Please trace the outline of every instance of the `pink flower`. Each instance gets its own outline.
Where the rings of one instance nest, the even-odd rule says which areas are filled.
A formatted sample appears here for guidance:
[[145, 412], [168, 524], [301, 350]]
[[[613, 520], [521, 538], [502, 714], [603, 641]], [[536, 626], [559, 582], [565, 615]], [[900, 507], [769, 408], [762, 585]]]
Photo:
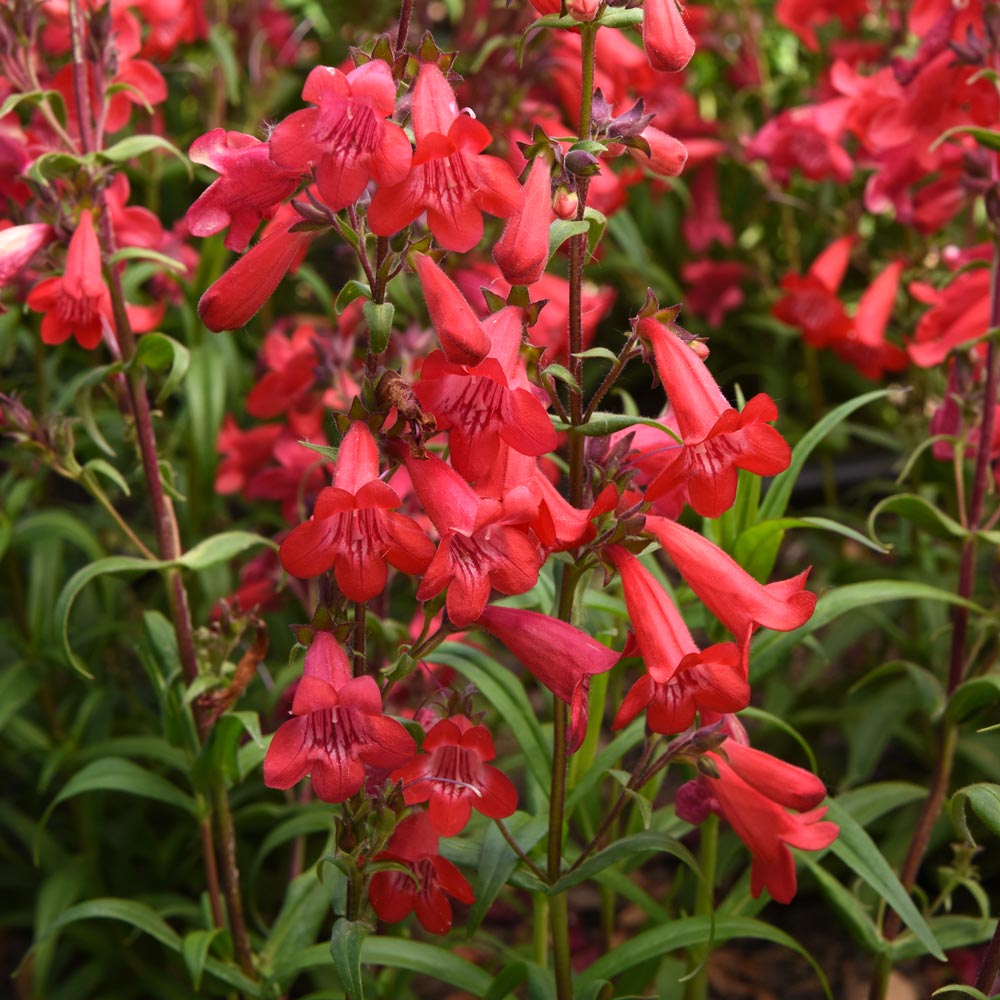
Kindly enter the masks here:
[[281, 545], [279, 554], [286, 570], [297, 577], [313, 577], [333, 567], [338, 587], [352, 601], [366, 601], [385, 590], [388, 563], [405, 573], [419, 574], [427, 569], [434, 552], [433, 545], [413, 519], [391, 511], [402, 502], [393, 489], [379, 478], [377, 444], [366, 424], [353, 422], [339, 449], [334, 484], [320, 492], [311, 518], [294, 529]]
[[302, 93], [304, 99], [318, 106], [294, 112], [276, 127], [269, 139], [271, 157], [277, 166], [303, 174], [313, 165], [318, 192], [329, 207], [337, 211], [357, 201], [371, 178], [381, 185], [392, 185], [400, 182], [409, 170], [412, 153], [410, 142], [402, 128], [386, 119], [395, 111], [396, 85], [388, 64], [380, 60], [372, 60], [346, 74], [335, 68], [320, 65], [310, 72]]
[[0, 230], [0, 289], [4, 286], [25, 267], [35, 253], [52, 240], [52, 229], [50, 225], [42, 223], [10, 225]]
[[404, 800], [408, 805], [429, 802], [429, 815], [432, 826], [441, 836], [455, 836], [466, 826], [473, 808], [489, 818], [503, 818], [512, 814], [517, 808], [517, 793], [511, 781], [502, 772], [486, 763], [496, 757], [492, 736], [484, 726], [474, 726], [466, 717], [459, 715], [439, 721], [424, 738], [422, 753], [410, 763], [392, 774], [391, 780], [403, 783]]
[[304, 674], [296, 690], [292, 707], [293, 718], [285, 722], [273, 736], [264, 760], [264, 780], [268, 787], [282, 789], [291, 787], [309, 773], [315, 793], [325, 801], [333, 803], [344, 801], [360, 791], [364, 783], [366, 765], [386, 770], [398, 767], [412, 758], [416, 751], [415, 741], [400, 723], [383, 715], [381, 695], [376, 681], [370, 676], [352, 678], [346, 655], [329, 632], [316, 632], [306, 656]]
[[425, 62], [420, 71], [413, 98], [413, 124], [417, 143], [410, 172], [401, 183], [380, 187], [375, 194], [368, 212], [369, 226], [377, 235], [390, 236], [411, 223], [423, 212], [427, 211], [427, 224], [441, 246], [459, 252], [468, 251], [479, 242], [483, 233], [482, 211], [506, 219], [523, 205], [523, 192], [509, 164], [496, 157], [479, 155], [491, 140], [490, 133], [481, 123], [458, 111], [453, 91], [436, 65]]

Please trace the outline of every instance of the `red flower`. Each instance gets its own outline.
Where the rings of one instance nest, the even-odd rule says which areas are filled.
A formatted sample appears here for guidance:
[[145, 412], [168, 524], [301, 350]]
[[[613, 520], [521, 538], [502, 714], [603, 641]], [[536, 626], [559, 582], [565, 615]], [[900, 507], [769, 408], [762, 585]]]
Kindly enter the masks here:
[[521, 343], [521, 310], [508, 306], [485, 321], [483, 329], [490, 346], [490, 356], [472, 368], [449, 363], [440, 352], [433, 352], [422, 365], [420, 382], [415, 391], [422, 405], [435, 415], [439, 429], [448, 429], [452, 464], [470, 483], [485, 477], [496, 462], [502, 441], [520, 453], [531, 456], [543, 455], [557, 447], [557, 436], [545, 408], [531, 391], [518, 351]]
[[400, 182], [409, 170], [412, 152], [410, 142], [402, 128], [386, 119], [395, 109], [396, 86], [389, 65], [379, 60], [372, 60], [346, 74], [335, 68], [320, 65], [310, 72], [302, 93], [303, 98], [318, 106], [294, 112], [276, 127], [269, 140], [272, 160], [280, 167], [304, 173], [314, 165], [316, 185], [326, 204], [336, 212], [357, 201], [372, 177], [378, 184], [391, 185]]
[[645, 0], [643, 7], [643, 44], [650, 63], [655, 69], [670, 72], [680, 71], [688, 64], [695, 50], [695, 44], [685, 24], [680, 10], [675, 0]]
[[750, 697], [747, 670], [748, 641], [744, 641], [741, 647], [731, 642], [714, 645], [701, 652], [695, 644], [677, 608], [669, 596], [635, 557], [622, 548], [613, 546], [606, 553], [622, 575], [626, 606], [646, 672], [626, 695], [613, 724], [614, 729], [623, 728], [645, 709], [650, 730], [663, 734], [679, 733], [691, 726], [697, 712], [705, 710], [722, 713], [732, 713], [747, 707]]
[[241, 257], [205, 291], [198, 304], [199, 315], [208, 329], [216, 332], [241, 328], [257, 313], [276, 288], [287, 271], [300, 260], [312, 235], [308, 232], [292, 232], [291, 228], [300, 218], [294, 216], [278, 224]]
[[[740, 727], [725, 743], [720, 754], [709, 754], [719, 773], [719, 778], [701, 777], [678, 790], [676, 802], [678, 816], [692, 823], [701, 823], [711, 810], [727, 820], [752, 853], [751, 892], [756, 899], [765, 887], [777, 902], [788, 903], [794, 897], [797, 886], [794, 860], [788, 847], [816, 851], [828, 847], [838, 835], [839, 827], [831, 822], [820, 822], [827, 811], [825, 807], [816, 808], [826, 795], [826, 789], [815, 775], [752, 748], [739, 741], [747, 739], [739, 723], [731, 718], [728, 725]], [[798, 814], [787, 813], [787, 808], [798, 810]]]
[[522, 594], [536, 584], [543, 557], [538, 545], [520, 525], [531, 517], [521, 509], [508, 510], [503, 502], [479, 497], [457, 472], [434, 454], [423, 460], [407, 458], [406, 463], [417, 495], [441, 536], [441, 540], [416, 595], [418, 600], [426, 601], [448, 588], [446, 602], [449, 617], [458, 626], [468, 625], [481, 616], [493, 587], [505, 594]]
[[102, 274], [100, 249], [91, 213], [84, 210], [69, 244], [63, 275], [42, 280], [29, 294], [26, 301], [29, 308], [45, 313], [41, 326], [41, 337], [44, 343], [54, 345], [62, 343], [73, 335], [82, 348], [93, 349], [98, 345], [104, 332], [113, 333], [113, 316], [110, 295]]
[[493, 249], [493, 258], [504, 277], [512, 285], [531, 285], [541, 277], [549, 258], [549, 232], [552, 216], [551, 172], [547, 162], [540, 156], [533, 161], [524, 190], [524, 206], [510, 217], [499, 240]]
[[729, 406], [703, 361], [667, 327], [652, 317], [639, 320], [636, 329], [639, 336], [652, 343], [658, 372], [665, 388], [683, 440], [677, 456], [649, 486], [647, 496], [651, 501], [686, 483], [691, 506], [702, 516], [712, 518], [719, 516], [734, 503], [738, 478], [737, 469], [744, 469], [758, 475], [775, 475], [788, 467], [791, 449], [777, 430], [767, 425], [779, 416], [773, 402], [765, 393], [753, 397], [740, 412]]
[[608, 671], [618, 662], [620, 655], [584, 632], [565, 622], [537, 612], [491, 605], [482, 612], [478, 623], [502, 642], [535, 677], [558, 698], [570, 707], [570, 730], [566, 738], [571, 753], [576, 751], [586, 735], [590, 676]]
[[264, 780], [268, 787], [283, 789], [291, 787], [309, 773], [315, 793], [326, 802], [343, 802], [361, 790], [365, 779], [365, 765], [385, 770], [399, 767], [416, 753], [416, 743], [402, 725], [382, 715], [382, 701], [377, 682], [370, 676], [352, 678], [346, 655], [329, 632], [317, 632], [306, 655], [304, 674], [296, 690], [292, 707], [294, 718], [284, 723], [273, 736], [264, 760]]
[[438, 837], [425, 813], [418, 813], [407, 817], [398, 825], [385, 850], [375, 856], [374, 861], [396, 861], [406, 865], [411, 873], [396, 871], [379, 871], [372, 875], [369, 887], [369, 899], [380, 920], [393, 923], [403, 920], [412, 910], [422, 925], [429, 933], [446, 934], [452, 924], [452, 911], [448, 895], [468, 905], [474, 901], [474, 896], [467, 880], [453, 864], [438, 854]]
[[478, 365], [489, 352], [490, 342], [472, 308], [456, 285], [430, 257], [418, 253], [414, 259], [414, 266], [418, 274], [431, 320], [438, 335], [444, 355], [451, 363], [465, 365]]
[[491, 141], [490, 133], [482, 124], [467, 115], [459, 114], [453, 91], [436, 65], [426, 62], [421, 68], [413, 97], [413, 125], [417, 144], [409, 174], [398, 184], [380, 187], [373, 196], [368, 216], [370, 228], [378, 235], [390, 236], [411, 223], [423, 212], [427, 211], [427, 224], [442, 247], [460, 252], [468, 251], [479, 242], [483, 233], [482, 211], [506, 219], [523, 205], [522, 189], [509, 165], [497, 157], [478, 155]]
[[804, 624], [812, 615], [816, 602], [816, 595], [803, 589], [808, 570], [792, 578], [764, 585], [755, 580], [722, 550], [698, 533], [663, 517], [648, 515], [645, 522], [645, 529], [656, 537], [676, 565], [683, 578], [707, 607], [741, 643], [752, 630], [759, 626], [782, 631], [790, 631]]
[[200, 196], [188, 210], [186, 217], [190, 233], [204, 238], [229, 227], [225, 247], [238, 252], [244, 250], [262, 220], [271, 218], [280, 203], [297, 188], [300, 178], [300, 172], [286, 169], [272, 161], [268, 144], [248, 135], [217, 128], [197, 139], [190, 148], [189, 155], [193, 162], [209, 166], [221, 175]]
[[430, 801], [429, 814], [431, 824], [440, 835], [449, 836], [457, 835], [468, 822], [472, 808], [491, 818], [503, 818], [512, 814], [517, 806], [517, 793], [511, 781], [502, 772], [486, 763], [497, 756], [490, 732], [483, 726], [475, 726], [461, 715], [439, 721], [427, 734], [422, 747], [423, 753], [406, 766], [394, 772], [390, 778], [395, 782], [403, 782], [404, 801], [409, 805]]
[[298, 577], [312, 577], [333, 568], [338, 587], [352, 601], [366, 601], [383, 591], [387, 578], [387, 563], [406, 573], [418, 574], [425, 571], [434, 553], [434, 546], [412, 518], [391, 511], [402, 502], [394, 490], [379, 478], [377, 445], [369, 428], [361, 422], [354, 422], [339, 448], [334, 484], [320, 493], [310, 520], [294, 529], [281, 545], [280, 558], [287, 571]]
[[19, 225], [8, 225], [0, 230], [0, 290], [25, 267], [37, 250], [52, 240], [52, 229], [50, 225], [42, 223]]

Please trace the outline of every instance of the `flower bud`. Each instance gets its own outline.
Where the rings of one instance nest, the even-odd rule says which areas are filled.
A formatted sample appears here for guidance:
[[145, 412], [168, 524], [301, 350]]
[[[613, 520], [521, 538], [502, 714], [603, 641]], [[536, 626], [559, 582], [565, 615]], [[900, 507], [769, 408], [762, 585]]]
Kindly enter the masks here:
[[565, 155], [564, 164], [569, 173], [579, 176], [592, 176], [600, 172], [600, 162], [596, 156], [583, 149], [574, 149]]
[[568, 14], [576, 20], [582, 22], [592, 22], [595, 18], [603, 0], [568, 0], [567, 5]]
[[577, 193], [561, 184], [556, 190], [553, 197], [552, 206], [554, 213], [559, 219], [566, 220], [574, 219], [577, 215], [579, 200]]
[[650, 65], [655, 69], [671, 72], [680, 71], [688, 64], [695, 50], [695, 44], [685, 24], [676, 0], [644, 0], [643, 42]]
[[552, 211], [550, 197], [550, 172], [546, 161], [540, 156], [533, 161], [525, 189], [524, 207], [509, 218], [501, 237], [493, 251], [493, 259], [510, 285], [526, 286], [538, 281], [545, 269], [549, 251], [548, 240]]

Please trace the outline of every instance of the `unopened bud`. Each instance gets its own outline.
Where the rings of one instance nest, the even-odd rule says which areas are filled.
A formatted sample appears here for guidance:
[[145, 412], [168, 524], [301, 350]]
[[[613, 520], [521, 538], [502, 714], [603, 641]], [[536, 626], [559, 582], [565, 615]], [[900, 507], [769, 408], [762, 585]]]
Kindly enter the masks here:
[[591, 153], [582, 149], [575, 149], [567, 153], [564, 160], [564, 164], [567, 170], [574, 175], [587, 177], [595, 175], [600, 172], [600, 161]]
[[702, 341], [696, 341], [694, 340], [689, 342], [688, 346], [695, 354], [699, 358], [704, 361], [709, 357], [710, 351], [707, 345]]
[[703, 775], [717, 780], [721, 775], [713, 758], [706, 756], [699, 756], [697, 759], [697, 769]]
[[571, 17], [578, 21], [585, 22], [590, 22], [594, 20], [603, 0], [568, 0], [567, 5], [567, 10]]
[[682, 70], [690, 60], [695, 50], [695, 44], [685, 24], [676, 0], [644, 0], [643, 41], [648, 60], [653, 68], [663, 71], [674, 72]]
[[553, 198], [553, 210], [556, 216], [563, 220], [574, 219], [577, 215], [579, 200], [577, 193], [561, 185], [556, 188]]

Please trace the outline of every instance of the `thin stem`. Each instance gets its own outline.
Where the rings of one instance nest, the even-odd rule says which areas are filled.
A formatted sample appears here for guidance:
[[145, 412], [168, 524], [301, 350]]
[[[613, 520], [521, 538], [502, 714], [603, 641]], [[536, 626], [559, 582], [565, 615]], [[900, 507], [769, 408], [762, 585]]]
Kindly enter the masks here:
[[145, 559], [156, 560], [156, 556], [135, 533], [114, 506], [101, 488], [90, 475], [84, 474], [79, 481], [102, 507], [112, 518], [120, 529]]
[[254, 966], [244, 914], [240, 889], [239, 872], [237, 861], [235, 830], [226, 790], [220, 775], [215, 777], [214, 810], [219, 838], [222, 864], [221, 872], [231, 933], [237, 958], [241, 968], [247, 975], [256, 978], [256, 971]]
[[520, 847], [507, 828], [501, 819], [495, 818], [495, 822], [505, 840], [519, 858], [540, 881], [547, 882], [547, 876]]
[[992, 986], [1000, 973], [1000, 921], [983, 957], [976, 982], [976, 988], [986, 994], [991, 995]]
[[[929, 792], [917, 821], [907, 854], [900, 872], [900, 881], [907, 893], [913, 888], [922, 861], [928, 845], [933, 827], [938, 818], [946, 795], [956, 748], [958, 731], [954, 724], [948, 722], [941, 732], [936, 763], [933, 770]], [[901, 928], [901, 920], [895, 912], [890, 912], [885, 922], [883, 935], [889, 940], [895, 939]]]
[[78, 0], [69, 0], [68, 12], [71, 44], [73, 85], [76, 101], [76, 111], [82, 149], [84, 153], [94, 152], [93, 120], [87, 74], [87, 68], [83, 49], [84, 31], [83, 20]]
[[628, 341], [609, 371], [592, 397], [584, 414], [584, 423], [588, 422], [592, 417], [602, 399], [615, 383], [624, 368], [637, 353], [634, 348], [637, 339], [633, 334]]
[[222, 897], [210, 818], [206, 817], [200, 821], [199, 826], [207, 888], [213, 923], [213, 927], [220, 928], [225, 926], [225, 919], [223, 911]]
[[[718, 816], [713, 814], [701, 825], [700, 834], [699, 860], [702, 876], [697, 884], [695, 910], [695, 916], [710, 917], [714, 909], [714, 893], [716, 866], [718, 850], [718, 835], [719, 825]], [[691, 949], [691, 961], [697, 964], [697, 972], [688, 982], [685, 995], [687, 1000], [703, 1000], [708, 994], [708, 968], [709, 944], [706, 942]]]
[[366, 646], [366, 613], [367, 607], [364, 602], [354, 602], [354, 617], [352, 637], [352, 645], [354, 661], [354, 676], [361, 676], [367, 673]]
[[394, 49], [394, 53], [397, 57], [405, 48], [407, 41], [413, 5], [413, 0], [402, 0], [399, 24]]

